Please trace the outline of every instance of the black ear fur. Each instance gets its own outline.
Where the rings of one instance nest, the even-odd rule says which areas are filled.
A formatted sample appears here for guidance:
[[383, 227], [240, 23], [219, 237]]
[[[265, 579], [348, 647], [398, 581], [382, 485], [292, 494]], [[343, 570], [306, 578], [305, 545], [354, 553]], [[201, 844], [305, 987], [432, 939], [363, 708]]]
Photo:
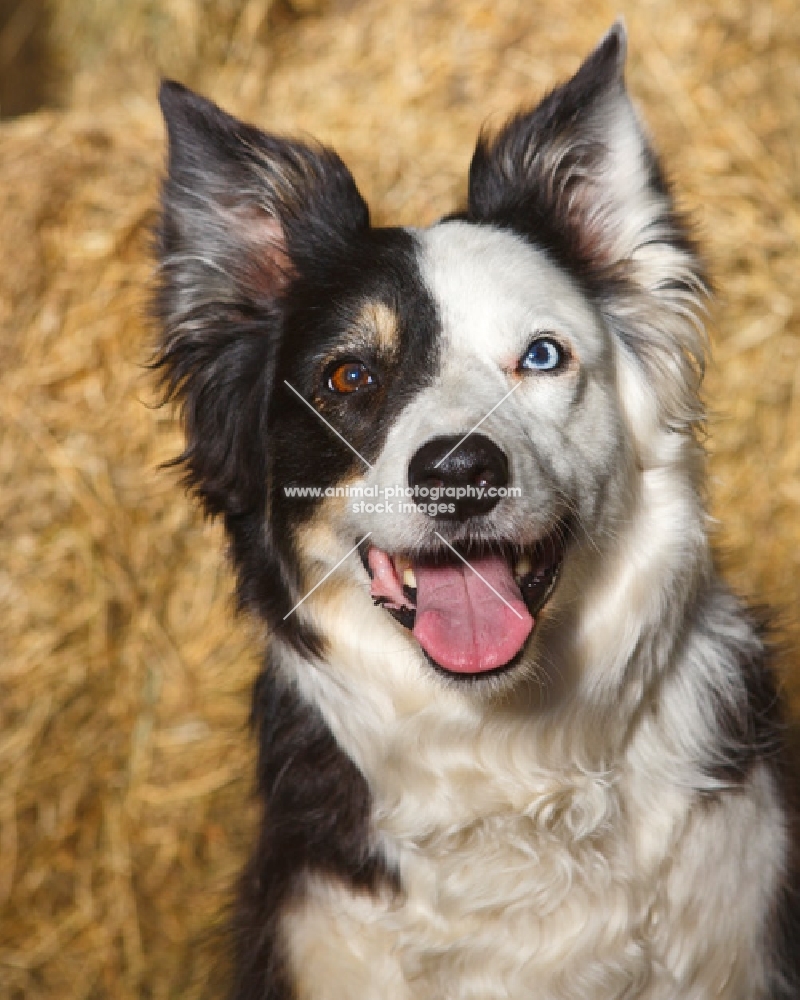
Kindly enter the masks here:
[[566, 255], [572, 264], [584, 262], [582, 223], [573, 199], [582, 196], [581, 187], [592, 177], [602, 157], [602, 128], [596, 128], [595, 120], [603, 115], [603, 105], [614, 99], [626, 101], [623, 79], [626, 44], [625, 29], [618, 21], [570, 80], [553, 90], [534, 109], [514, 115], [496, 137], [481, 133], [470, 167], [468, 194], [469, 215], [478, 221], [529, 227], [540, 243], [560, 258]]
[[266, 412], [272, 384], [285, 295], [318, 255], [331, 255], [352, 231], [369, 226], [368, 210], [343, 162], [330, 150], [272, 136], [239, 121], [178, 83], [164, 82], [159, 95], [167, 127], [169, 150], [158, 237], [160, 266], [155, 305], [163, 333], [156, 364], [161, 371], [167, 396], [181, 400], [187, 443], [181, 458], [189, 484], [202, 499], [209, 514], [237, 517], [257, 511], [264, 514], [267, 471], [265, 466]]
[[347, 168], [331, 149], [271, 135], [232, 117], [212, 103], [173, 81], [163, 82], [159, 96], [169, 139], [168, 172], [162, 198], [161, 253], [166, 259], [176, 252], [190, 269], [185, 281], [188, 294], [193, 264], [215, 288], [223, 288], [228, 281], [257, 298], [273, 298], [283, 290], [291, 276], [295, 257], [310, 256], [316, 251], [329, 249], [348, 233], [368, 226], [369, 212]]
[[569, 81], [555, 89], [532, 110], [515, 116], [494, 138], [485, 134], [479, 139], [470, 168], [467, 220], [512, 230], [545, 251], [576, 278], [597, 303], [611, 328], [647, 371], [661, 401], [662, 419], [672, 427], [691, 428], [701, 412], [697, 392], [707, 344], [698, 319], [708, 290], [703, 267], [684, 219], [677, 213], [665, 177], [624, 85], [625, 29], [618, 21]]
[[[469, 214], [472, 219], [523, 230], [587, 283], [607, 282], [612, 275], [632, 276], [628, 265], [643, 247], [657, 243], [682, 251], [693, 252], [685, 227], [676, 213], [660, 165], [629, 98], [623, 81], [627, 41], [623, 22], [616, 22], [570, 80], [553, 90], [532, 110], [515, 116], [495, 137], [481, 135], [469, 171]], [[651, 278], [644, 272], [633, 277], [648, 286]]]

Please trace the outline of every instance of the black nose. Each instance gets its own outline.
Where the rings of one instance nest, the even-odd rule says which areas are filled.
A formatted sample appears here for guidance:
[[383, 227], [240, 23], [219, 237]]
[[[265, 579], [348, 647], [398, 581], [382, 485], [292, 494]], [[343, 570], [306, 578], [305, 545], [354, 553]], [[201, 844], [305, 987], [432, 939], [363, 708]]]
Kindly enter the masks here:
[[[471, 516], [486, 514], [498, 504], [497, 488], [508, 486], [509, 478], [508, 460], [504, 452], [486, 436], [473, 433], [459, 444], [460, 438], [455, 436], [444, 436], [431, 439], [416, 452], [409, 463], [408, 478], [410, 487], [419, 489], [413, 500], [418, 504], [454, 504], [455, 512], [448, 511], [431, 515], [439, 519], [464, 520]], [[430, 494], [425, 495], [422, 488], [443, 490], [435, 501]]]

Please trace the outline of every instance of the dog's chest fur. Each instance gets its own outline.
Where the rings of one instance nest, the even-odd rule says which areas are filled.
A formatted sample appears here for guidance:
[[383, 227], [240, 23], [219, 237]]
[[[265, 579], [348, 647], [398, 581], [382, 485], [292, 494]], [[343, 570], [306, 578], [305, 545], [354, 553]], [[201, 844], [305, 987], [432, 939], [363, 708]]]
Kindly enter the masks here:
[[[460, 829], [433, 833], [419, 841], [392, 842], [404, 879], [402, 899], [366, 897], [322, 877], [311, 878], [306, 899], [288, 914], [284, 925], [298, 996], [337, 1000], [356, 995], [365, 998], [532, 998], [552, 1000], [589, 996], [601, 1000], [624, 997], [666, 999], [678, 996], [749, 998], [762, 982], [757, 935], [734, 906], [747, 899], [758, 904], [763, 898], [764, 885], [742, 867], [753, 848], [742, 844], [736, 867], [743, 873], [739, 884], [728, 881], [724, 891], [714, 879], [704, 879], [705, 866], [732, 862], [713, 846], [731, 824], [755, 818], [747, 802], [731, 804], [707, 824], [703, 859], [684, 857], [680, 834], [703, 823], [684, 814], [685, 803], [673, 803], [678, 816], [669, 817], [659, 857], [637, 866], [637, 843], [628, 819], [621, 815], [618, 794], [591, 781], [552, 790], [530, 817], [499, 813]], [[781, 849], [763, 844], [754, 851], [774, 872]], [[576, 818], [583, 826], [582, 837], [567, 829]]]
[[[428, 710], [403, 716], [375, 703], [363, 718], [347, 711], [340, 687], [318, 678], [313, 693], [333, 731], [366, 774], [374, 795], [370, 820], [376, 846], [398, 874], [401, 888], [373, 895], [356, 892], [335, 877], [312, 873], [300, 899], [289, 906], [281, 928], [298, 997], [318, 1000], [447, 998], [565, 1000], [569, 998], [667, 1000], [679, 997], [748, 998], [759, 993], [763, 976], [761, 928], [753, 925], [752, 913], [762, 912], [783, 863], [786, 842], [775, 831], [781, 820], [776, 789], [769, 771], [757, 766], [741, 793], [705, 799], [669, 778], [641, 777], [641, 757], [668, 760], [669, 735], [649, 727], [640, 728], [617, 766], [604, 770], [589, 764], [586, 719], [556, 715], [538, 724], [507, 706], [490, 719], [444, 697]], [[398, 700], [411, 709], [415, 692], [406, 689]], [[573, 760], [572, 767], [541, 765], [549, 759]]]

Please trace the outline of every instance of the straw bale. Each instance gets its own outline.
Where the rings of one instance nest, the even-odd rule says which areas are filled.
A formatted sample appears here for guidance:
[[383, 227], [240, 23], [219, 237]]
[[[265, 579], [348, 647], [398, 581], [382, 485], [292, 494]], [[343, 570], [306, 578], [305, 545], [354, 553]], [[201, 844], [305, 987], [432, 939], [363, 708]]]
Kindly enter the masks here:
[[147, 244], [156, 192], [160, 133], [156, 120], [118, 122], [76, 111], [67, 115], [41, 115], [5, 126], [2, 138], [3, 259], [4, 347], [0, 393], [2, 506], [0, 590], [3, 691], [0, 739], [0, 994], [5, 997], [166, 996], [186, 974], [184, 940], [213, 922], [213, 867], [230, 868], [227, 858], [247, 812], [247, 757], [245, 689], [253, 667], [252, 644], [229, 620], [230, 580], [220, 559], [220, 534], [199, 523], [171, 475], [157, 472], [158, 463], [173, 454], [179, 442], [166, 412], [155, 410], [141, 364], [148, 354], [141, 295], [151, 275]]
[[216, 928], [252, 825], [246, 694], [257, 663], [258, 630], [233, 616], [219, 529], [202, 523], [170, 473], [157, 466], [178, 449], [178, 433], [170, 413], [156, 407], [145, 363], [153, 336], [143, 308], [152, 268], [148, 245], [162, 157], [162, 134], [152, 94], [160, 70], [203, 87], [232, 110], [276, 130], [313, 133], [341, 150], [382, 222], [429, 222], [461, 196], [474, 133], [569, 73], [622, 7], [632, 36], [629, 78], [707, 248], [720, 299], [713, 313], [716, 360], [709, 374], [711, 499], [728, 576], [741, 592], [767, 600], [782, 612], [788, 643], [780, 664], [789, 690], [800, 709], [797, 607], [800, 590], [800, 375], [798, 151], [800, 147], [800, 13], [794, 0], [607, 3], [602, 0], [425, 0], [312, 3], [176, 0], [100, 4], [99, 0], [51, 0], [51, 44], [67, 74], [62, 109], [0, 125], [0, 653], [0, 994], [13, 1000], [183, 998], [213, 995]]
[[59, 68], [65, 85], [62, 103], [78, 103], [151, 101], [160, 72], [167, 71], [190, 85], [201, 87], [209, 72], [212, 79], [222, 66], [248, 63], [253, 71], [263, 72], [268, 49], [264, 42], [273, 0], [46, 0], [50, 22], [48, 32], [53, 61]]

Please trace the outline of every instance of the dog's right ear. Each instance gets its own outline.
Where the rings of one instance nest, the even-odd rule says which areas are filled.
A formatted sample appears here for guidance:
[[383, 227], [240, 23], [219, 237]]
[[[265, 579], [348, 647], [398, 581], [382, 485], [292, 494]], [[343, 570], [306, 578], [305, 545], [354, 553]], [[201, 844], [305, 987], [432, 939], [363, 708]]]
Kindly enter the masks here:
[[160, 267], [155, 307], [163, 332], [156, 364], [161, 370], [167, 395], [181, 401], [187, 441], [181, 461], [189, 482], [210, 513], [236, 516], [263, 507], [266, 474], [264, 448], [266, 414], [284, 305], [294, 282], [299, 281], [310, 264], [335, 254], [353, 232], [369, 225], [368, 210], [349, 171], [333, 151], [269, 135], [236, 119], [176, 82], [164, 82], [159, 97], [169, 136], [168, 171], [163, 188], [158, 244]]

